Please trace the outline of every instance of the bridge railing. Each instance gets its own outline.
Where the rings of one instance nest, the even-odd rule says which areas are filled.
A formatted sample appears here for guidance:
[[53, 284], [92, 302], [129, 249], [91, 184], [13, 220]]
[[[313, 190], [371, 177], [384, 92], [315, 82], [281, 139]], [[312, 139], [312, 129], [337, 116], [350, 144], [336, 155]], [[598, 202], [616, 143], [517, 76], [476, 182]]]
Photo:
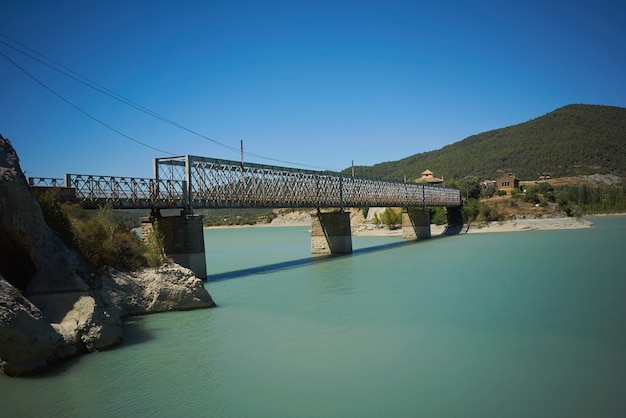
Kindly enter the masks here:
[[64, 183], [66, 187], [71, 187], [75, 189], [77, 198], [85, 208], [97, 208], [105, 205], [109, 205], [114, 208], [185, 208], [187, 200], [186, 195], [187, 186], [185, 180], [159, 180], [144, 178], [116, 177], [73, 174], [66, 174]]
[[28, 182], [29, 186], [34, 187], [65, 187], [64, 179], [60, 178], [53, 178], [33, 177], [29, 177]]

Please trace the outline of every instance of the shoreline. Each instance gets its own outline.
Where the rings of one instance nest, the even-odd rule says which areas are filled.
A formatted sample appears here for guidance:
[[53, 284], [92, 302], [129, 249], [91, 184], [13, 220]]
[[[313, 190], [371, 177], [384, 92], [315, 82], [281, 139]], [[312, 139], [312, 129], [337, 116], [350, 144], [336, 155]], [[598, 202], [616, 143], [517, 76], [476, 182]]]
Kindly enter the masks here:
[[593, 222], [580, 218], [569, 218], [548, 218], [526, 219], [516, 219], [512, 220], [491, 222], [484, 226], [473, 227], [471, 225], [467, 233], [513, 232], [534, 231], [557, 230], [594, 228]]
[[[484, 233], [492, 233], [515, 232], [537, 231], [556, 230], [593, 228], [594, 224], [588, 220], [577, 218], [539, 218], [535, 219], [518, 219], [503, 221], [495, 221], [480, 225], [475, 224], [470, 226], [465, 233], [469, 234]], [[402, 236], [402, 228], [395, 230], [389, 230], [385, 228], [373, 228], [369, 227], [359, 229], [353, 231], [353, 235], [360, 236]], [[431, 224], [431, 233], [432, 237], [440, 235], [444, 232], [446, 225], [437, 225]]]
[[[549, 218], [517, 219], [502, 221], [496, 221], [481, 225], [475, 224], [471, 224], [466, 233], [488, 233], [511, 232], [539, 231], [552, 230], [579, 229], [594, 228], [594, 223], [587, 218], [597, 217], [618, 216], [626, 216], [626, 214], [607, 214], [591, 215], [584, 218], [588, 219], [578, 218], [559, 217]], [[352, 230], [352, 236], [402, 236], [402, 228], [391, 230], [385, 227], [379, 227], [369, 224], [363, 224], [353, 225]], [[255, 228], [280, 227], [303, 227], [310, 226], [310, 222], [300, 220], [294, 221], [249, 225], [217, 226], [206, 227], [203, 229]], [[440, 235], [445, 229], [446, 225], [439, 225], [431, 224], [431, 234], [434, 236]]]

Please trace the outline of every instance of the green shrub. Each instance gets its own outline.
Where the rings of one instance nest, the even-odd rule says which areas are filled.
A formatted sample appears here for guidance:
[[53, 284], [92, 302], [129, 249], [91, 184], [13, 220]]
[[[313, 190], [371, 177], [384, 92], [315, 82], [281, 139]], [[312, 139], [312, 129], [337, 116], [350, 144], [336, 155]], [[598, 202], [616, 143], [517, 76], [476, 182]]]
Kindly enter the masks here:
[[540, 203], [540, 198], [538, 194], [537, 188], [533, 187], [529, 187], [526, 191], [525, 195], [524, 193], [523, 201], [528, 202], [526, 203], [536, 204]]
[[491, 185], [481, 190], [480, 195], [481, 198], [489, 198], [493, 196], [497, 193], [499, 192], [499, 191], [495, 185]]
[[477, 218], [478, 222], [486, 222], [499, 221], [503, 217], [498, 213], [497, 204], [494, 204], [494, 206], [490, 206], [480, 202], [479, 205], [479, 214]]
[[131, 226], [116, 221], [113, 216], [112, 208], [99, 208], [95, 215], [85, 219], [74, 219], [72, 224], [77, 249], [81, 252], [90, 265], [96, 269], [102, 269], [107, 266], [122, 270], [135, 270], [145, 265], [146, 261], [144, 254], [144, 248], [138, 235], [133, 232]]
[[447, 215], [447, 211], [444, 208], [440, 207], [430, 208], [431, 219], [431, 223], [438, 225], [444, 225], [448, 223]]
[[65, 244], [70, 247], [74, 247], [74, 236], [71, 224], [68, 217], [59, 204], [59, 189], [55, 188], [50, 188], [40, 195], [38, 199], [43, 213], [44, 219], [50, 228], [54, 230], [58, 233]]
[[394, 229], [396, 225], [401, 224], [402, 222], [402, 214], [398, 213], [394, 210], [389, 207], [385, 209], [380, 218], [380, 221], [390, 229]]
[[148, 265], [149, 266], [156, 269], [162, 265], [166, 258], [164, 247], [163, 236], [159, 229], [158, 221], [154, 221], [152, 224], [152, 232], [146, 237], [145, 244], [145, 255]]
[[463, 207], [463, 215], [464, 223], [469, 224], [477, 219], [480, 212], [480, 207], [479, 203], [481, 203], [476, 199], [468, 199], [465, 203]]
[[107, 237], [107, 232], [103, 226], [92, 218], [86, 221], [74, 221], [73, 228], [75, 233], [77, 248], [92, 267], [98, 267], [106, 264], [105, 260], [103, 247]]
[[[86, 210], [76, 204], [68, 203], [59, 204], [59, 190], [54, 188], [46, 191], [38, 197], [46, 223], [54, 230], [58, 232], [64, 242], [69, 246], [80, 252], [92, 268], [100, 270], [107, 266], [122, 270], [136, 270], [144, 266], [148, 263], [153, 267], [156, 263], [161, 264], [165, 259], [162, 237], [159, 233], [154, 236], [155, 241], [144, 245], [139, 237], [132, 229], [132, 225], [123, 221], [135, 222], [135, 215], [121, 214], [115, 213], [111, 207], [103, 207], [94, 212]], [[156, 228], [158, 233], [158, 223]], [[153, 254], [157, 254], [156, 259]]]

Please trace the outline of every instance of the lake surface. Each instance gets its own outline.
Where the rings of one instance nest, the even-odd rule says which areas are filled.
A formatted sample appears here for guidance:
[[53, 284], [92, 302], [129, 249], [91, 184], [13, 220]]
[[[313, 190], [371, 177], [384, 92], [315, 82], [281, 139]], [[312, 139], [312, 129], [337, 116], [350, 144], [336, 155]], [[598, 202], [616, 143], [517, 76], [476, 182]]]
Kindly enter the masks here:
[[401, 238], [353, 237], [354, 255], [331, 257], [310, 257], [310, 237], [306, 227], [218, 229], [206, 230], [208, 288], [219, 307], [215, 309], [128, 318], [125, 327], [125, 343], [115, 350], [84, 356], [59, 367], [43, 376], [30, 378], [0, 378], [1, 416], [136, 417], [182, 416], [241, 417], [626, 417], [626, 217], [597, 217], [594, 229], [462, 235], [402, 245]]

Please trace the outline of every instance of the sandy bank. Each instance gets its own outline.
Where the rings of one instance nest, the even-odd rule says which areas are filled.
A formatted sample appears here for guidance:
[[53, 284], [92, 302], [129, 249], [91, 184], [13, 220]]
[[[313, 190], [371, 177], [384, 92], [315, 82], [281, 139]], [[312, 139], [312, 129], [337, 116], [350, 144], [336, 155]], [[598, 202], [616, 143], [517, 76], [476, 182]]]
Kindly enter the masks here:
[[575, 229], [592, 228], [594, 224], [587, 220], [576, 218], [548, 218], [526, 219], [520, 219], [498, 222], [491, 222], [485, 225], [471, 225], [467, 233], [513, 232], [526, 231], [549, 230]]
[[[519, 219], [497, 222], [492, 222], [480, 225], [476, 224], [472, 224], [466, 233], [485, 233], [508, 232], [519, 232], [526, 231], [549, 230], [574, 229], [589, 228], [593, 227], [593, 223], [587, 220], [576, 218], [540, 218], [536, 219]], [[380, 228], [370, 224], [361, 225], [353, 227], [353, 235], [358, 236], [402, 236], [402, 229], [390, 230], [387, 228]], [[431, 225], [431, 236], [439, 235], [445, 230], [445, 225]]]

